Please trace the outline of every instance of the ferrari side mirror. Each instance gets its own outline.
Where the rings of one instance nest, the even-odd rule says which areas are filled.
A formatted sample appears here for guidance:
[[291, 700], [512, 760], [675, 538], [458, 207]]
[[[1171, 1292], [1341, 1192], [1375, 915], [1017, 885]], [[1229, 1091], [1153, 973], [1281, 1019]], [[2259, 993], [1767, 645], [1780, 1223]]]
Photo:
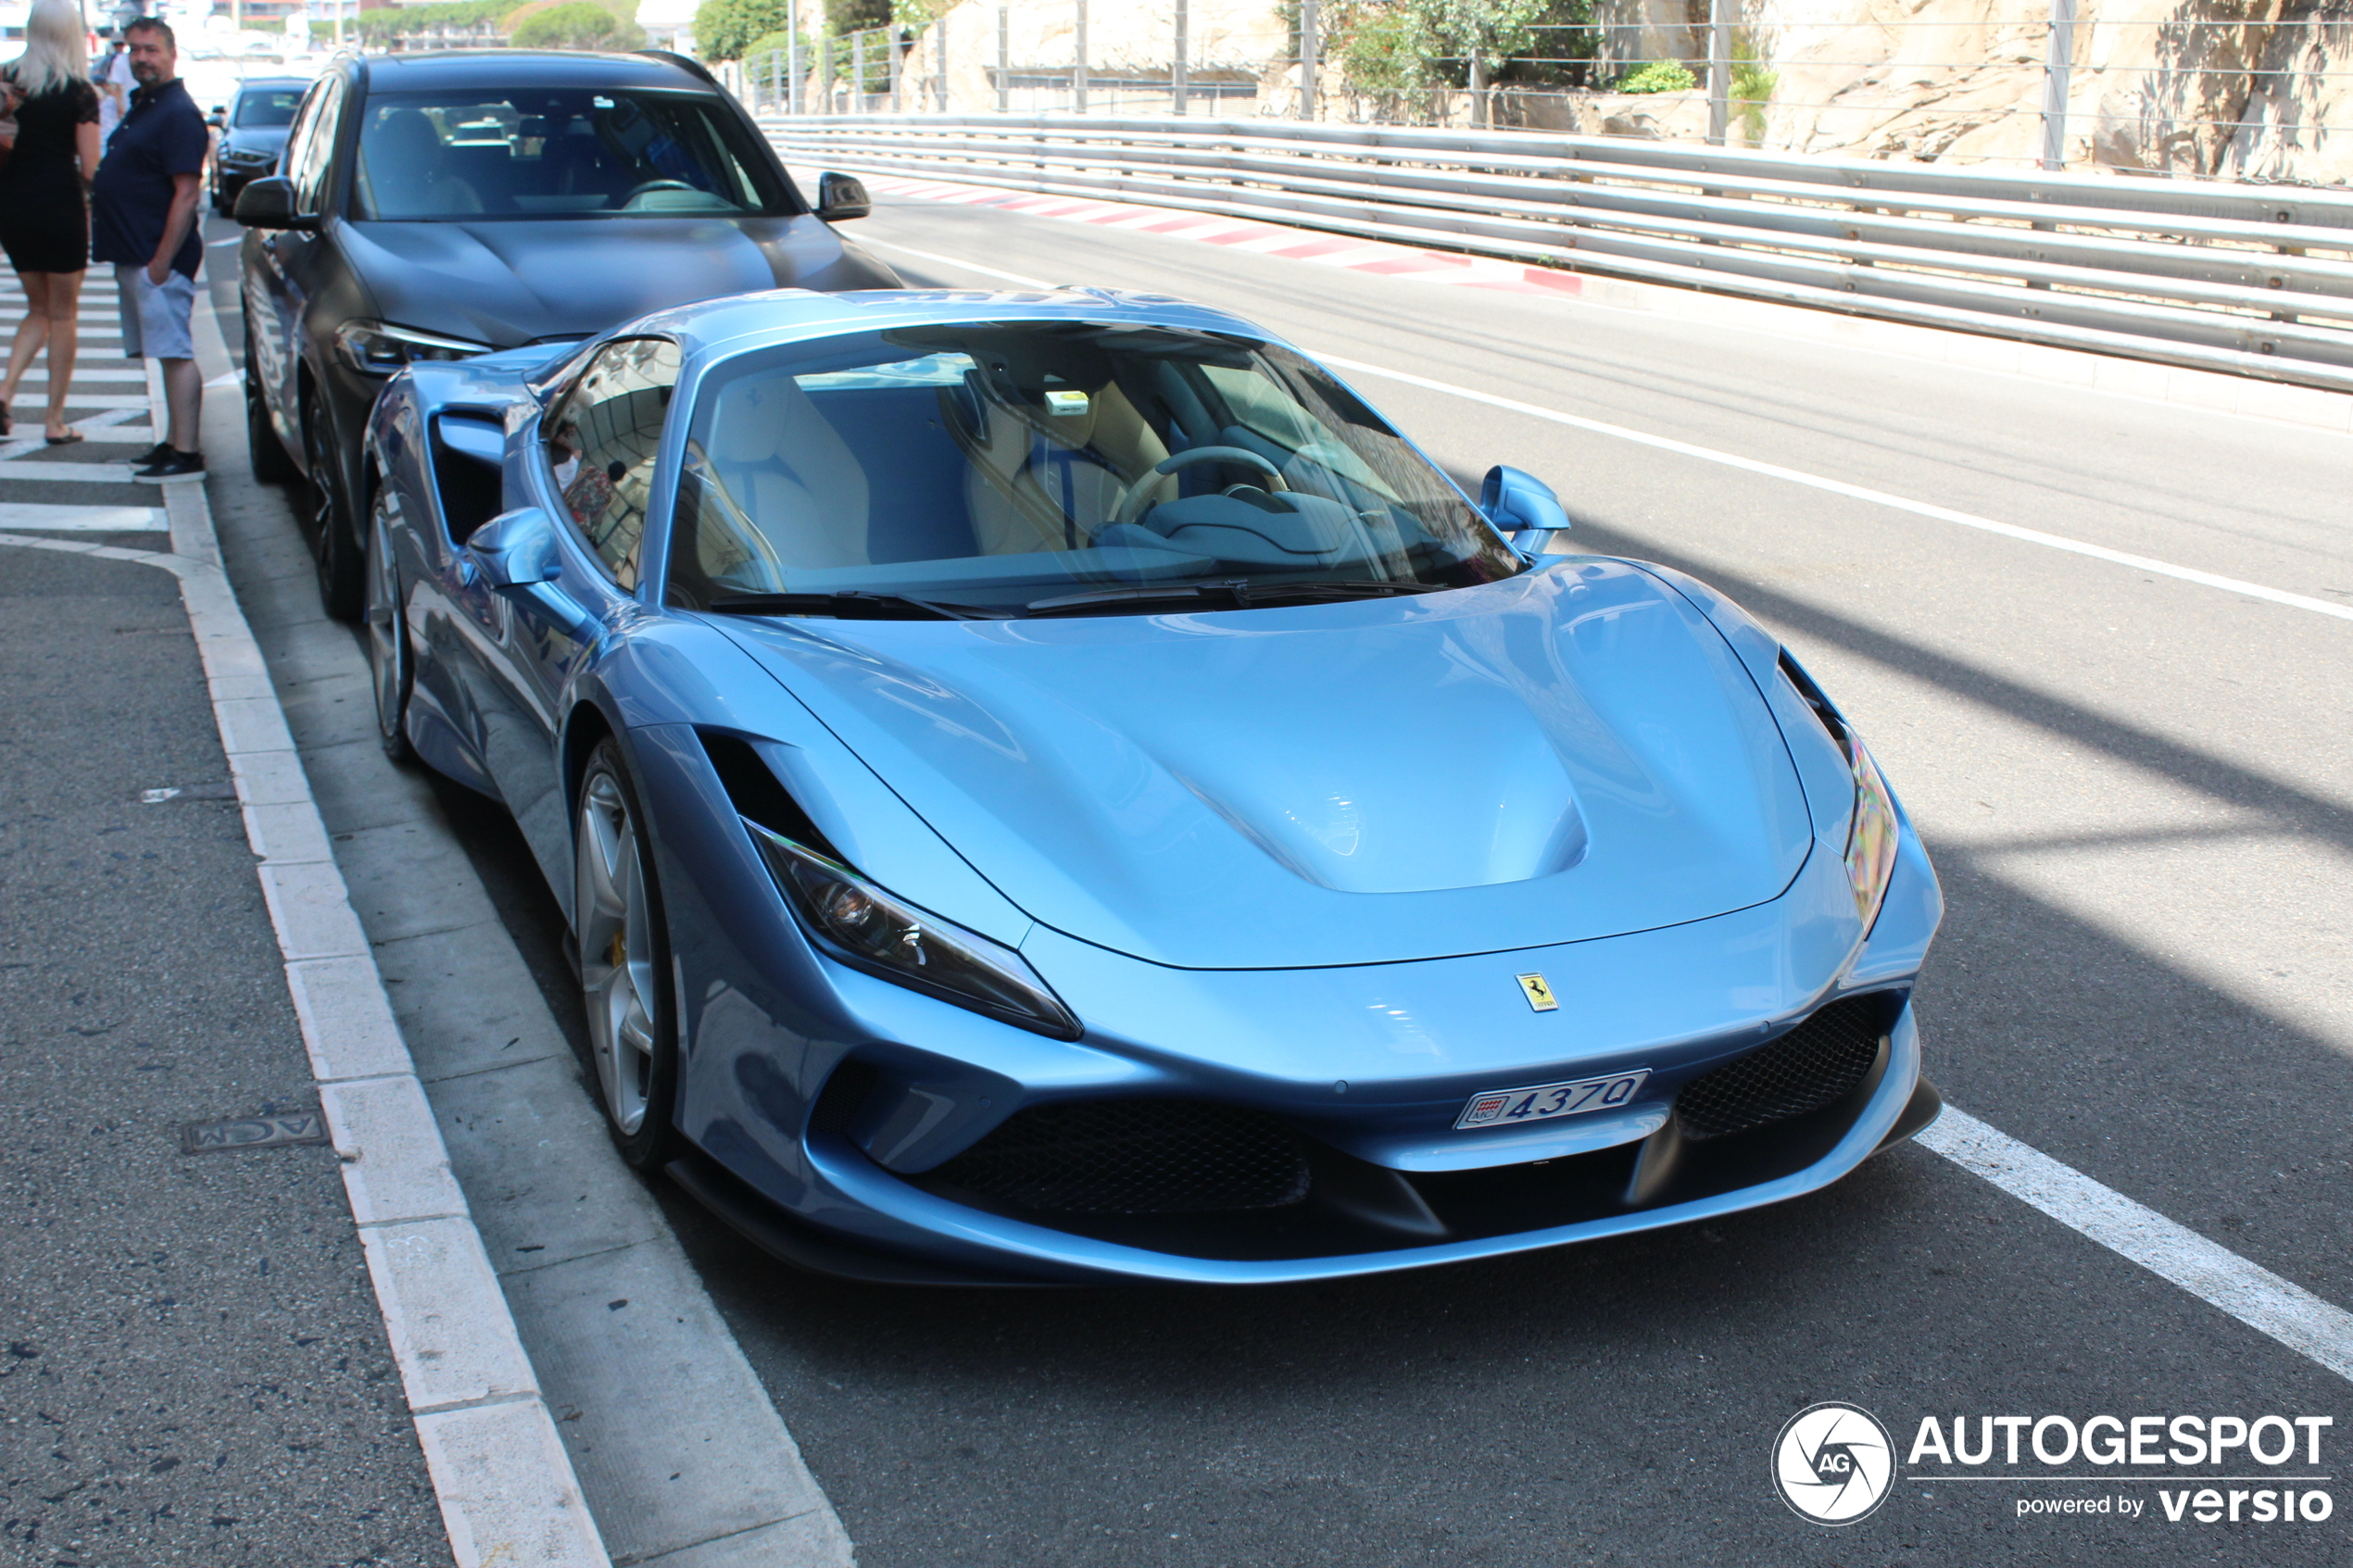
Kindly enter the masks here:
[[502, 513], [475, 530], [462, 546], [492, 589], [501, 591], [519, 589], [555, 580], [560, 571], [554, 524], [543, 508], [526, 507]]
[[1568, 531], [1571, 522], [1553, 489], [1532, 476], [1514, 468], [1499, 465], [1490, 470], [1481, 486], [1480, 509], [1516, 550], [1531, 555], [1543, 555], [1554, 535]]

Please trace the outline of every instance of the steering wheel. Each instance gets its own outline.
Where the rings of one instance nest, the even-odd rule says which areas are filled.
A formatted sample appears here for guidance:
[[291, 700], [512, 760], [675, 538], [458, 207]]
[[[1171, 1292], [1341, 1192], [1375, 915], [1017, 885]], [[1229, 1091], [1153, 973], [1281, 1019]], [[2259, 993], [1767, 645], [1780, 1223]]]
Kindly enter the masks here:
[[1256, 468], [1265, 473], [1270, 481], [1269, 490], [1290, 488], [1277, 464], [1255, 452], [1237, 446], [1214, 445], [1190, 449], [1169, 456], [1121, 494], [1114, 508], [1114, 523], [1126, 524], [1137, 522], [1149, 508], [1142, 504], [1155, 487], [1154, 480], [1195, 464], [1216, 461], [1234, 462]]
[[623, 198], [622, 207], [625, 207], [646, 194], [665, 190], [680, 190], [692, 192], [697, 188], [684, 181], [668, 178], [659, 178], [643, 182], [633, 189]]

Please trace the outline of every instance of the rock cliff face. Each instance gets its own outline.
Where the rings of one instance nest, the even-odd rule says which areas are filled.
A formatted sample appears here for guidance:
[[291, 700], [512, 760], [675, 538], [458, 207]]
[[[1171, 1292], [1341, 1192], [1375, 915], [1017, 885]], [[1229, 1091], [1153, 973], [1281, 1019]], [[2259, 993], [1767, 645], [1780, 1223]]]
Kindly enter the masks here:
[[[2078, 0], [2064, 146], [2069, 168], [2353, 184], [2353, 0]], [[2042, 149], [2051, 0], [1738, 0], [1748, 65], [1734, 78], [1763, 101], [1732, 116], [1731, 139], [1776, 149], [1869, 157], [2033, 166]], [[1192, 105], [1195, 113], [1290, 115], [1298, 106], [1288, 25], [1272, 0], [1189, 0], [1191, 69], [1200, 87], [1222, 81], [1230, 96]], [[1091, 0], [1088, 42], [1096, 110], [1162, 111], [1174, 31], [1174, 0]], [[1495, 123], [1596, 134], [1695, 140], [1706, 133], [1705, 92], [1643, 95], [1505, 90], [1493, 107]], [[1680, 59], [1705, 75], [1709, 0], [1596, 0], [1604, 77], [1649, 60]], [[1047, 93], [1013, 95], [1015, 108], [1055, 107], [1050, 84], [1076, 57], [1073, 0], [1001, 0], [1011, 75]], [[967, 0], [947, 14], [946, 61], [952, 107], [967, 112], [995, 107], [1000, 0]], [[937, 80], [937, 35], [926, 31], [905, 63], [910, 81]], [[1350, 113], [1336, 70], [1324, 78], [1327, 116]], [[1448, 94], [1447, 119], [1469, 123], [1467, 95]]]
[[[2069, 167], [2340, 184], [2353, 182], [2353, 0], [2078, 0], [2065, 144]], [[1746, 0], [1743, 31], [1773, 83], [1765, 113], [1749, 120], [1762, 146], [1862, 157], [2032, 164], [2041, 153], [2050, 0]], [[1692, 60], [1705, 56], [1705, 5], [1696, 0], [1600, 0], [1595, 18], [1609, 26], [1613, 55]], [[1691, 111], [1663, 103], [1647, 112], [1620, 98], [1579, 94], [1588, 102], [1521, 109], [1523, 121], [1570, 129], [1635, 134], [1690, 135]]]

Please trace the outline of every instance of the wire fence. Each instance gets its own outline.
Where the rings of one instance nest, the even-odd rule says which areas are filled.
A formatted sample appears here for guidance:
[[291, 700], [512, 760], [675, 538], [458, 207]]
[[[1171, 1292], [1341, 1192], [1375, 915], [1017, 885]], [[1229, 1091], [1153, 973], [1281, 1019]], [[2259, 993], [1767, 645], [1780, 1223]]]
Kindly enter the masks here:
[[[1516, 129], [1862, 157], [2340, 185], [2353, 184], [2353, 7], [2344, 0], [2274, 0], [2280, 19], [2077, 15], [2078, 0], [2049, 0], [2042, 14], [1889, 21], [1792, 19], [1768, 0], [1717, 0], [1703, 20], [1655, 19], [1593, 22], [1522, 28], [1497, 52], [1400, 41], [1411, 7], [1368, 0], [966, 0], [925, 26], [875, 29], [741, 61], [736, 82], [758, 109], [780, 113], [1198, 114], [1466, 129]], [[1635, 6], [1616, 8], [1680, 19], [1695, 8]]]

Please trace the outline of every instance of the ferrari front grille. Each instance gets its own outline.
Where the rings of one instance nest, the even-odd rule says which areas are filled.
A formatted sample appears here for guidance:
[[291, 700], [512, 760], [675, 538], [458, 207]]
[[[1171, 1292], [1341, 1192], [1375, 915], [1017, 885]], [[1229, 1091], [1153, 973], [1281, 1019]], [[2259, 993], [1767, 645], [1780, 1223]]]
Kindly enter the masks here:
[[1105, 1214], [1158, 1214], [1274, 1209], [1299, 1202], [1306, 1196], [1311, 1177], [1300, 1139], [1282, 1123], [1261, 1113], [1200, 1102], [1129, 1099], [1039, 1105], [1019, 1111], [980, 1142], [931, 1173], [932, 1179], [1008, 1207], [1050, 1212]]
[[1676, 1115], [1684, 1137], [1702, 1141], [1750, 1130], [1821, 1109], [1843, 1096], [1866, 1076], [1877, 1057], [1887, 1007], [1883, 996], [1845, 998], [1822, 1008], [1778, 1039], [1684, 1085], [1677, 1098]]

